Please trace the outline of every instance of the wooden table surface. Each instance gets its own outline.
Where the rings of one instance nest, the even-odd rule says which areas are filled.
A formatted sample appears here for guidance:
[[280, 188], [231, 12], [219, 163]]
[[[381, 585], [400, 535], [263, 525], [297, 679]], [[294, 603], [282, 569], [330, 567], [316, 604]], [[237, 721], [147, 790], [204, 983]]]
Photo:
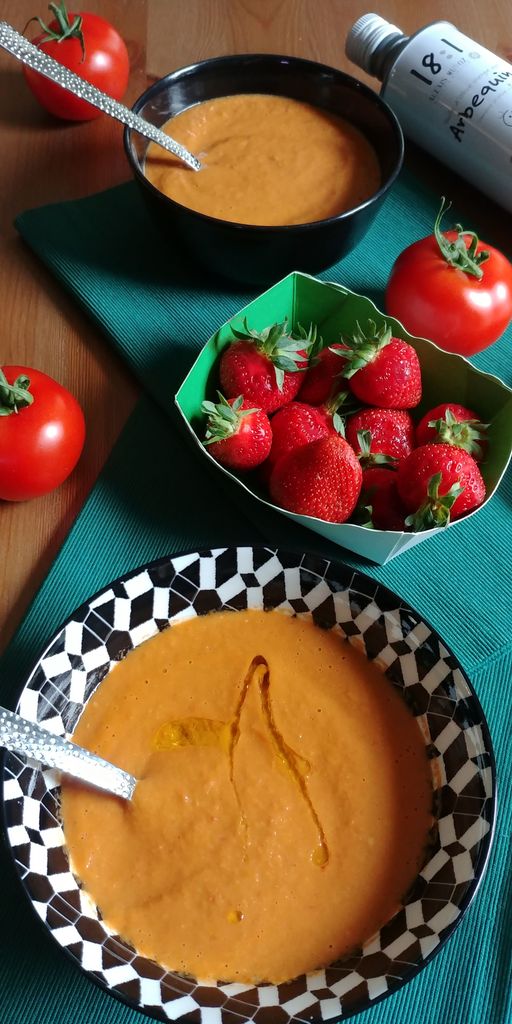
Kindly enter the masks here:
[[[0, 52], [0, 125], [2, 158], [0, 165], [0, 366], [13, 363], [36, 367], [54, 377], [73, 392], [84, 409], [87, 426], [86, 444], [78, 467], [62, 486], [49, 495], [24, 503], [0, 502], [0, 651], [4, 648], [21, 619], [79, 511], [138, 396], [138, 387], [130, 372], [104, 338], [20, 241], [13, 226], [13, 217], [27, 208], [91, 194], [130, 178], [122, 146], [122, 128], [105, 117], [87, 123], [71, 124], [55, 121], [40, 108], [25, 85], [18, 61]], [[382, 0], [375, 6], [362, 0], [186, 0], [87, 0], [84, 9], [102, 14], [114, 23], [128, 44], [132, 71], [126, 102], [133, 102], [149, 79], [193, 61], [215, 55], [249, 51], [286, 53], [308, 57], [345, 69], [378, 88], [378, 83], [357, 70], [344, 57], [344, 39], [349, 28], [360, 15], [373, 9], [409, 33], [437, 19], [446, 19], [493, 51], [512, 60], [512, 17], [509, 6], [498, 0], [452, 0], [451, 4], [422, 0]], [[439, 191], [453, 196], [456, 187], [495, 243], [510, 249], [510, 217], [472, 188], [464, 184], [425, 155], [408, 147], [407, 160], [426, 176], [438, 175]], [[31, 0], [0, 0], [0, 17], [22, 31], [31, 15], [46, 16], [46, 3]]]

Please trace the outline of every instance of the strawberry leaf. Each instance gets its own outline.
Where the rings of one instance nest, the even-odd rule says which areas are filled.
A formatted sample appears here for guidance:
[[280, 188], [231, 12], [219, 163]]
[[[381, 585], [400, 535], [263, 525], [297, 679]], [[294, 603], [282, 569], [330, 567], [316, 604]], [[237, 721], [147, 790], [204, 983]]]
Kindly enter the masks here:
[[425, 500], [416, 512], [405, 519], [405, 526], [411, 526], [415, 533], [434, 528], [445, 527], [450, 524], [450, 511], [457, 498], [464, 490], [464, 486], [459, 482], [455, 482], [445, 495], [439, 495], [439, 488], [442, 478], [442, 473], [438, 472], [431, 477], [427, 486], [427, 495]]
[[462, 448], [478, 459], [482, 458], [483, 454], [482, 441], [486, 440], [489, 424], [485, 424], [476, 419], [458, 420], [450, 409], [446, 409], [445, 416], [428, 422], [428, 426], [435, 429], [437, 441], [453, 445]]
[[294, 372], [297, 370], [297, 366], [295, 362], [288, 356], [284, 354], [276, 356], [274, 362], [274, 366], [284, 371], [290, 372]]
[[207, 416], [207, 422], [204, 442], [205, 446], [223, 440], [237, 433], [242, 418], [259, 411], [255, 408], [242, 409], [244, 398], [242, 394], [230, 402], [218, 391], [219, 403], [214, 403], [208, 400], [203, 401], [201, 407], [202, 412]]
[[274, 368], [276, 381], [278, 389], [282, 392], [284, 383], [284, 370], [280, 367], [274, 364]]
[[371, 504], [363, 505], [365, 504], [358, 504], [355, 509], [349, 521], [355, 525], [363, 526], [368, 529], [375, 529], [373, 521], [373, 508]]
[[343, 417], [337, 412], [335, 412], [332, 417], [332, 424], [337, 433], [344, 438], [346, 437], [345, 430], [345, 421]]
[[315, 365], [318, 361], [318, 356], [325, 346], [322, 337], [318, 332], [317, 325], [311, 324], [308, 332], [305, 329], [299, 322], [296, 333], [298, 337], [302, 342], [309, 343], [303, 346], [308, 353], [310, 366]]
[[358, 430], [357, 435], [360, 451], [357, 455], [361, 463], [362, 468], [368, 468], [372, 466], [381, 465], [388, 466], [392, 469], [398, 462], [398, 458], [384, 453], [371, 451], [372, 435], [370, 430]]
[[353, 414], [361, 409], [361, 405], [350, 390], [345, 390], [334, 394], [324, 404], [325, 409], [332, 415], [338, 413], [345, 418]]
[[374, 321], [368, 320], [365, 332], [356, 321], [356, 330], [350, 338], [341, 338], [346, 347], [342, 354], [339, 350], [331, 348], [330, 352], [336, 352], [341, 355], [345, 361], [343, 367], [342, 374], [345, 378], [349, 379], [360, 369], [372, 362], [381, 349], [392, 341], [392, 329], [385, 324], [378, 330]]
[[277, 323], [258, 331], [249, 328], [247, 318], [243, 318], [243, 331], [232, 327], [232, 331], [236, 339], [253, 342], [259, 352], [266, 356], [274, 365], [277, 386], [282, 392], [284, 380], [284, 373], [304, 372], [307, 368], [307, 361], [309, 352], [316, 338], [317, 328], [312, 323], [308, 332], [300, 325], [296, 336], [289, 329], [287, 320]]

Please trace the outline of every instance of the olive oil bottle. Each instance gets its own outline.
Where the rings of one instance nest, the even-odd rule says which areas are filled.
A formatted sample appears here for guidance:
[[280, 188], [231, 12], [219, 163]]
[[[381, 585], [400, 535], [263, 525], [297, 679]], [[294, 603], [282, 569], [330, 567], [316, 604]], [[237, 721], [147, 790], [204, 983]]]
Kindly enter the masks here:
[[409, 36], [376, 14], [365, 14], [353, 25], [346, 39], [346, 54], [349, 59], [382, 82], [381, 94], [397, 115], [405, 135], [473, 184], [512, 213], [512, 65], [463, 34], [453, 25], [444, 21], [436, 22]]

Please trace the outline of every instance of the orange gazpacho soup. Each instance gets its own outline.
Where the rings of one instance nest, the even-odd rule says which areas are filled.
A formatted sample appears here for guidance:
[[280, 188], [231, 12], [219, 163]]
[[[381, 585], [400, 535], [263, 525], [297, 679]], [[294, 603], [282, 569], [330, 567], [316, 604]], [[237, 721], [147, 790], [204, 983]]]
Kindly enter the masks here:
[[205, 979], [279, 983], [328, 964], [371, 937], [395, 912], [421, 866], [432, 821], [432, 786], [424, 739], [415, 719], [385, 674], [335, 630], [321, 630], [309, 616], [294, 616], [281, 611], [216, 612], [178, 623], [135, 649], [107, 675], [83, 710], [73, 739], [116, 763], [140, 779], [131, 804], [68, 781], [62, 787], [62, 819], [72, 867], [110, 926], [144, 954], [170, 969]]
[[308, 223], [332, 217], [357, 206], [378, 191], [381, 183], [381, 172], [375, 150], [359, 130], [343, 118], [301, 101], [273, 95], [245, 94], [217, 98], [190, 106], [161, 127], [202, 161], [202, 170], [195, 172], [153, 142], [148, 147], [145, 163], [145, 175], [157, 189], [184, 206], [222, 220], [251, 225], [279, 226]]

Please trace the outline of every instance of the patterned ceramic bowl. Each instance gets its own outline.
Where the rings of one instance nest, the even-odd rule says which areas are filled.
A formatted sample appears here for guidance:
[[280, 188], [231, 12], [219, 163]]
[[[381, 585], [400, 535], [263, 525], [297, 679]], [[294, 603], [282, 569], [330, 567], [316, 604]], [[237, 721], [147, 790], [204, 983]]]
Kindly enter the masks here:
[[427, 860], [398, 913], [360, 949], [330, 966], [281, 985], [199, 984], [146, 959], [105, 926], [94, 904], [80, 887], [70, 869], [59, 818], [59, 780], [56, 772], [41, 769], [10, 753], [5, 757], [3, 794], [6, 833], [21, 881], [40, 919], [78, 965], [108, 991], [160, 1021], [187, 1019], [199, 1024], [227, 1024], [235, 1019], [267, 1024], [347, 1018], [400, 987], [422, 968], [452, 933], [475, 894], [490, 851], [495, 805], [495, 772], [491, 741], [480, 705], [455, 658], [432, 628], [414, 611], [381, 585], [345, 566], [316, 557], [260, 548], [223, 549], [166, 558], [129, 574], [82, 606], [52, 640], [22, 691], [16, 710], [59, 734], [71, 733], [87, 700], [112, 666], [131, 649], [177, 620], [220, 609], [277, 608], [311, 615], [321, 627], [339, 631], [378, 662], [421, 723], [433, 769], [436, 827]]

